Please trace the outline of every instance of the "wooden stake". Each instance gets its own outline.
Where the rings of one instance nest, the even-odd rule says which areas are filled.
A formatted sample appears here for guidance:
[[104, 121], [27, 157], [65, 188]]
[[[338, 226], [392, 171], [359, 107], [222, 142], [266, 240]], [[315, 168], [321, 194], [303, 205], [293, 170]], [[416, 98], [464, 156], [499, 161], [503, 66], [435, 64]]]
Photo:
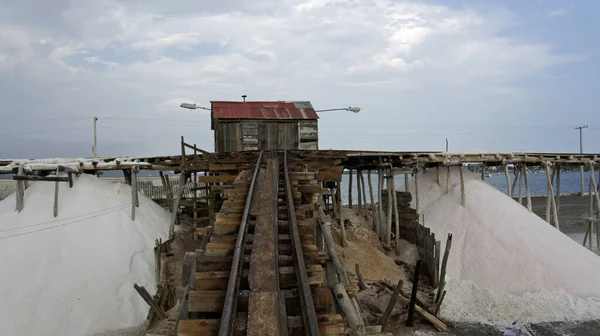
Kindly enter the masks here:
[[513, 167], [514, 175], [514, 179], [512, 183], [511, 194], [512, 196], [516, 195], [515, 191], [516, 189], [517, 183], [519, 180], [519, 171], [516, 164]]
[[[197, 190], [197, 173], [198, 172], [194, 171], [193, 176], [193, 220], [194, 226], [198, 225], [198, 215], [197, 211], [198, 211], [197, 203], [198, 199]], [[197, 151], [196, 144], [194, 144], [194, 159], [197, 159]]]
[[367, 287], [364, 282], [364, 280], [362, 274], [360, 270], [360, 266], [357, 262], [357, 264], [355, 264], [355, 268], [358, 281], [359, 288], [362, 290], [366, 290], [367, 288]]
[[382, 242], [384, 240], [384, 236], [385, 228], [384, 230], [385, 223], [384, 219], [385, 219], [383, 208], [382, 196], [383, 194], [383, 169], [378, 169], [378, 223], [379, 227], [378, 228], [379, 238]]
[[168, 317], [167, 316], [163, 309], [159, 307], [155, 300], [152, 297], [143, 286], [139, 286], [136, 284], [134, 284], [134, 288], [138, 293], [150, 307], [154, 312], [157, 315], [162, 319], [166, 319]]
[[452, 243], [452, 234], [450, 233], [449, 232], [445, 248], [444, 256], [443, 257], [441, 270], [440, 274], [439, 285], [436, 298], [436, 302], [438, 302], [439, 301], [444, 290], [445, 284], [446, 283], [445, 279], [447, 264], [451, 247]]
[[177, 192], [177, 196], [174, 201], [173, 206], [173, 210], [171, 218], [170, 227], [170, 232], [169, 237], [172, 238], [174, 233], [174, 227], [177, 220], [177, 217], [179, 205], [182, 196], [183, 196], [186, 177], [186, 175], [185, 171], [181, 171], [180, 175], [178, 188]]
[[415, 205], [416, 211], [418, 214], [420, 210], [419, 207], [419, 197], [418, 178], [418, 172], [419, 174], [418, 166], [416, 166], [414, 172], [415, 170], [414, 176], [415, 194]]
[[388, 324], [389, 318], [401, 294], [401, 290], [403, 285], [403, 281], [399, 280], [397, 285], [394, 291], [389, 300], [384, 313], [381, 318], [379, 323], [381, 326], [381, 332], [385, 332]]
[[337, 187], [329, 189], [331, 190], [331, 201], [333, 209], [333, 217], [339, 218], [339, 211], [337, 195], [338, 192]]
[[518, 173], [519, 179], [519, 184], [518, 188], [519, 194], [519, 202], [522, 206], [523, 202], [523, 195], [522, 191], [523, 187], [523, 176], [522, 172], [521, 165], [519, 165], [519, 171], [518, 169], [519, 175]]
[[459, 172], [461, 187], [461, 200], [463, 208], [466, 205], [465, 192], [464, 178], [463, 173], [463, 169], [462, 164], [457, 168], [459, 168]]
[[351, 169], [349, 169], [349, 185], [348, 194], [349, 208], [352, 209], [353, 207], [352, 196], [353, 190], [352, 192], [353, 184], [353, 170]]
[[555, 168], [556, 174], [556, 205], [557, 221], [558, 219], [560, 214], [560, 210], [561, 190], [560, 186], [561, 182], [560, 177], [560, 173], [561, 167], [559, 163], [557, 163]]
[[[554, 227], [558, 229], [559, 229], [558, 214], [557, 216], [556, 206], [553, 187], [552, 184], [552, 178], [551, 176], [549, 164], [545, 161], [544, 165], [546, 169], [548, 186], [549, 190], [549, 194], [548, 197], [550, 198], [551, 206], [553, 212], [554, 220]], [[548, 211], [547, 214], [549, 214]]]
[[406, 324], [407, 327], [413, 327], [414, 323], [414, 313], [416, 304], [418, 288], [419, 281], [420, 271], [422, 267], [422, 261], [418, 260], [416, 264], [413, 281], [413, 283], [410, 301], [408, 309], [408, 314]]
[[435, 260], [435, 272], [433, 282], [433, 288], [437, 288], [439, 286], [440, 278], [440, 269], [441, 249], [441, 241], [437, 240], [435, 242], [435, 252], [434, 256]]
[[486, 167], [484, 164], [482, 164], [481, 169], [481, 177], [482, 181], [485, 181], [485, 177]]
[[440, 183], [440, 171], [439, 166], [436, 166], [436, 179], [438, 186], [442, 185]]
[[[57, 217], [58, 213], [58, 202], [59, 184], [61, 182], [57, 181], [55, 183], [54, 203], [54, 209], [53, 213], [54, 217]], [[59, 177], [59, 167], [57, 167], [56, 172], [56, 176]]]
[[[341, 243], [343, 247], [347, 247], [347, 239], [346, 235], [344, 222], [343, 207], [341, 193], [340, 191], [339, 196], [339, 210], [340, 208], [339, 215], [339, 222], [340, 230], [342, 238], [342, 242]], [[342, 191], [341, 190], [341, 183], [337, 181], [338, 190]]]
[[[20, 213], [23, 210], [24, 206], [24, 193], [25, 189], [24, 186], [24, 182], [22, 181], [17, 180], [16, 183], [16, 211]], [[18, 168], [17, 176], [25, 176], [22, 165], [20, 164]]]
[[378, 229], [377, 218], [375, 207], [374, 196], [371, 177], [372, 178], [371, 174], [371, 170], [368, 170], [368, 177], [367, 175], [369, 192], [371, 207], [370, 205], [371, 211], [371, 226], [374, 231], [378, 233]]
[[528, 175], [527, 166], [525, 165], [522, 166], [524, 180], [525, 184], [526, 193], [527, 201], [527, 207], [530, 212], [532, 212], [532, 205], [530, 188], [528, 180]]
[[365, 213], [368, 208], [367, 205], [367, 194], [365, 180], [364, 173], [361, 169], [360, 174], [360, 180], [362, 192], [362, 196]]
[[404, 174], [404, 191], [407, 192], [408, 192], [409, 177], [408, 174]]
[[395, 182], [393, 170], [394, 169], [390, 169], [392, 186], [392, 199], [393, 203], [392, 205], [394, 210], [395, 232], [395, 240], [396, 252], [398, 256], [400, 254], [399, 245], [399, 215], [398, 211], [397, 194], [395, 188]]
[[362, 200], [361, 181], [361, 177], [360, 179], [361, 174], [361, 170], [357, 169], [356, 172], [356, 179], [357, 191], [358, 209], [359, 211], [362, 210], [363, 206], [362, 205]]
[[392, 188], [393, 188], [391, 180], [391, 169], [388, 169], [386, 178], [387, 182], [388, 207], [387, 216], [386, 241], [385, 239], [385, 242], [388, 249], [391, 245], [391, 233], [393, 210], [393, 203]]
[[507, 184], [507, 195], [512, 198], [511, 182], [508, 170], [508, 166], [506, 164], [504, 165], [503, 166], [504, 170]]
[[[583, 244], [585, 247], [586, 240], [588, 240], [588, 248], [593, 251], [593, 223], [592, 218], [594, 211], [594, 201], [592, 183], [591, 179], [590, 179], [588, 191], [589, 195], [589, 217], [590, 217], [587, 231], [585, 235]], [[600, 249], [600, 244], [599, 247]]]
[[137, 179], [135, 176], [135, 168], [131, 168], [131, 195], [132, 201], [131, 216], [131, 220], [135, 222], [135, 213], [136, 203]]

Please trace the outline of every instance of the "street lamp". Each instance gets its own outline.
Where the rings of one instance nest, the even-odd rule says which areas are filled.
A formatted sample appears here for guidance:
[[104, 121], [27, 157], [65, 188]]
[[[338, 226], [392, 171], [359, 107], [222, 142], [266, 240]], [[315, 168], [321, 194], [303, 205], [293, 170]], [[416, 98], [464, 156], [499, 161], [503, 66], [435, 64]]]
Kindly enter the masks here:
[[329, 109], [319, 110], [315, 110], [315, 112], [320, 112], [337, 111], [348, 111], [352, 112], [357, 113], [361, 111], [361, 108], [359, 107], [349, 107], [345, 108], [341, 108]]
[[206, 107], [198, 106], [194, 103], [195, 104], [183, 103], [179, 106], [183, 108], [195, 110], [196, 109], [201, 109], [211, 111], [211, 109]]

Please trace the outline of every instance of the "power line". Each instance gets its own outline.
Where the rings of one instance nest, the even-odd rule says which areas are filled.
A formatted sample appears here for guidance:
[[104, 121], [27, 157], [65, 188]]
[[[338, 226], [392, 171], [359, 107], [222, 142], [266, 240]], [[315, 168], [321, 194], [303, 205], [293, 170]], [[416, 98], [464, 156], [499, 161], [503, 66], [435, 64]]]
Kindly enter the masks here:
[[60, 222], [81, 217], [92, 215], [97, 213], [101, 213], [106, 211], [118, 208], [126, 208], [130, 206], [131, 205], [127, 204], [125, 205], [120, 205], [113, 207], [92, 212], [78, 215], [59, 219], [40, 223], [33, 224], [5, 229], [0, 230], [0, 232], [2, 232], [18, 230], [26, 228], [33, 227]]
[[89, 127], [70, 127], [72, 128], [58, 129], [51, 129], [32, 131], [25, 132], [9, 133], [0, 133], [0, 136], [21, 135], [34, 134], [45, 133], [58, 132], [75, 130], [82, 129], [86, 129]]
[[39, 232], [65, 226], [68, 225], [78, 223], [86, 220], [95, 218], [99, 217], [121, 210], [126, 207], [113, 210], [100, 214], [96, 216], [89, 217], [66, 223], [36, 230], [4, 237], [0, 237], [0, 240], [12, 238], [25, 235]]

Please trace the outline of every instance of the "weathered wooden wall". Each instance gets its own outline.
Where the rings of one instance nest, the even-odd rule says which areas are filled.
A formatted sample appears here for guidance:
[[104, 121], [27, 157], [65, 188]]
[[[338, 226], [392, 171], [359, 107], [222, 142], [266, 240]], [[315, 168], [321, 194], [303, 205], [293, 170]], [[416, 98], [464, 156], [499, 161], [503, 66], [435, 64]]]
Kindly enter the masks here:
[[[436, 239], [434, 234], [430, 229], [419, 223], [419, 215], [416, 210], [410, 207], [412, 197], [410, 193], [396, 191], [398, 203], [399, 231], [399, 237], [411, 243], [416, 245], [419, 253], [419, 258], [423, 261], [425, 271], [428, 277], [436, 284], [438, 280], [438, 273], [436, 269], [439, 261], [436, 260], [436, 253], [435, 249], [436, 243]], [[387, 194], [385, 191], [381, 193], [382, 204], [384, 209], [384, 213], [387, 213]], [[391, 220], [395, 223], [394, 219]]]
[[317, 120], [219, 120], [215, 122], [215, 149], [216, 153], [244, 151], [279, 149], [291, 149], [314, 150], [318, 150], [318, 127]]

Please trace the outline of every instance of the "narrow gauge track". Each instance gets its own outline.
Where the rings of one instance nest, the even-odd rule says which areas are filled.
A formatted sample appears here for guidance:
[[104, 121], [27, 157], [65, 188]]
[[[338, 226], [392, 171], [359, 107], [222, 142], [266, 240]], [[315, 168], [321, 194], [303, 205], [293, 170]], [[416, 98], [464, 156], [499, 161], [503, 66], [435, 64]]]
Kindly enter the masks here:
[[226, 200], [240, 206], [241, 213], [229, 214], [224, 206], [219, 213], [205, 253], [198, 259], [195, 289], [189, 296], [189, 318], [178, 331], [178, 335], [217, 335], [221, 336], [240, 335], [341, 335], [344, 331], [344, 322], [340, 315], [336, 314], [330, 289], [324, 286], [323, 256], [314, 251], [313, 226], [307, 224], [315, 219], [296, 215], [296, 206], [302, 207], [300, 195], [297, 191], [298, 181], [291, 181], [286, 152], [261, 152], [249, 180], [240, 174], [234, 183], [234, 188], [226, 191]]

